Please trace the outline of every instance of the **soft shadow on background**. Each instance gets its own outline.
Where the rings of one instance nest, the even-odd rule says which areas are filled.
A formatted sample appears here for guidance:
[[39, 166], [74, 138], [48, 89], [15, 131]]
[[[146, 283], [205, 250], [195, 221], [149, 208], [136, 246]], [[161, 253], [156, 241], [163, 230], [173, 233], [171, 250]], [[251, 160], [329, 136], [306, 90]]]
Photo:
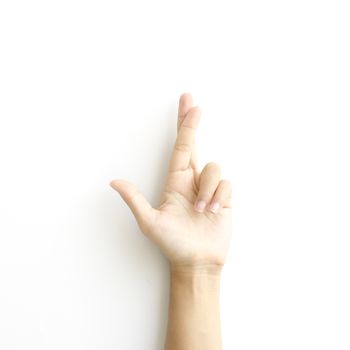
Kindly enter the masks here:
[[[153, 331], [149, 330], [148, 341], [154, 349], [163, 350], [166, 332], [169, 294], [169, 268], [167, 260], [156, 246], [147, 238], [140, 231], [130, 211], [117, 192], [110, 188], [107, 181], [104, 185], [108, 187], [102, 189], [91, 198], [91, 207], [87, 208], [86, 216], [94, 218], [92, 223], [94, 238], [99, 244], [101, 257], [105, 260], [108, 278], [112, 279], [116, 288], [116, 294], [125, 293], [126, 297], [121, 301], [125, 310], [134, 310], [136, 320], [134, 327], [147, 328], [147, 324], [137, 323], [138, 314], [145, 315], [150, 318], [150, 323], [158, 325]], [[135, 148], [135, 159], [129, 159], [126, 163], [137, 161], [141, 158], [147, 158], [147, 166], [138, 172], [133, 172], [134, 168], [126, 171], [127, 173], [131, 172], [136, 184], [155, 208], [159, 205], [159, 201], [166, 178], [168, 164], [176, 135], [177, 97], [169, 106], [156, 112], [154, 116], [155, 121], [163, 118], [168, 121], [165, 127], [151, 130], [154, 138], [158, 138], [154, 143], [159, 146], [153, 150], [153, 159], [146, 154], [143, 147]], [[115, 174], [111, 174], [110, 180], [119, 177], [118, 169], [125, 171], [124, 158], [112, 160], [113, 165], [117, 170]], [[141, 184], [137, 182], [144, 178], [138, 174], [142, 173], [152, 181], [142, 188]], [[120, 318], [117, 323], [123, 324], [126, 318], [130, 317], [130, 312], [116, 314]], [[129, 145], [123, 145], [127, 148], [134, 147], [132, 139], [128, 139]], [[133, 347], [134, 337], [130, 335], [130, 348]], [[129, 289], [134, 289], [136, 294], [129, 294]], [[118, 140], [116, 140], [116, 148], [118, 148]], [[125, 338], [122, 343], [125, 347]], [[142, 136], [147, 137], [146, 133]]]

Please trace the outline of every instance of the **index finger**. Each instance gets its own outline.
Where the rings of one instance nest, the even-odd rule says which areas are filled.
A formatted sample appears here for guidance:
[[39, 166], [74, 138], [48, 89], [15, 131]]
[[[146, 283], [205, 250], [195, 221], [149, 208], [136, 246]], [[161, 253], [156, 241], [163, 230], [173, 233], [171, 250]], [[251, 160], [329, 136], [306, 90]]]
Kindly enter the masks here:
[[189, 109], [180, 126], [172, 155], [169, 167], [169, 171], [174, 171], [185, 170], [189, 167], [191, 160], [192, 152], [194, 151], [195, 137], [196, 130], [198, 126], [201, 115], [201, 111], [200, 107], [196, 106]]

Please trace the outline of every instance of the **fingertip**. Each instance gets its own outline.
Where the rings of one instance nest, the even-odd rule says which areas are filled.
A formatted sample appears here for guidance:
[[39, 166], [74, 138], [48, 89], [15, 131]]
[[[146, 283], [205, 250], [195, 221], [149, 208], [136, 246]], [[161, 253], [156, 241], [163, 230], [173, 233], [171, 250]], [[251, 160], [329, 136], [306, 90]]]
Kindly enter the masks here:
[[192, 100], [193, 98], [192, 94], [188, 92], [185, 92], [181, 94], [179, 100], [182, 101], [188, 100]]
[[113, 188], [113, 189], [118, 190], [119, 186], [117, 185], [119, 185], [121, 180], [113, 179], [115, 180], [110, 181], [109, 185]]
[[110, 184], [110, 187], [114, 189], [115, 190], [116, 190], [115, 185], [115, 180], [111, 180], [113, 181], [110, 181], [109, 186]]

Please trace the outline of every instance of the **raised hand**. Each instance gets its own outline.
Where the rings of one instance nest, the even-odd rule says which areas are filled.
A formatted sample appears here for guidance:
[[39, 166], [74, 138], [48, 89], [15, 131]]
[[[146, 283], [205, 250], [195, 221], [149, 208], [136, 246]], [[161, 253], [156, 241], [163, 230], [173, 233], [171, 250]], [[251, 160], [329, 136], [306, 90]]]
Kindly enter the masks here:
[[220, 267], [224, 264], [228, 249], [231, 235], [232, 218], [231, 207], [231, 183], [227, 180], [222, 180], [219, 165], [211, 162], [205, 165], [202, 171], [198, 170], [197, 156], [195, 146], [195, 133], [201, 117], [201, 109], [197, 106], [193, 106], [193, 99], [190, 93], [185, 93], [180, 96], [178, 109], [177, 136], [168, 169], [168, 173], [165, 185], [158, 208], [153, 208], [135, 186], [124, 180], [112, 180], [111, 185], [122, 197], [133, 213], [142, 232], [158, 245], [173, 267], [190, 266], [194, 267], [209, 266]]

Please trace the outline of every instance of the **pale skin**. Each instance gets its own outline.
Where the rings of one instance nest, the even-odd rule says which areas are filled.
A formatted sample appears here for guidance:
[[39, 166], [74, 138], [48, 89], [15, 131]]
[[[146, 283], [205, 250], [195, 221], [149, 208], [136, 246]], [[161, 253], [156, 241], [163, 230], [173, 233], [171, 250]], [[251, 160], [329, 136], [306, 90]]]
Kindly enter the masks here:
[[131, 210], [141, 231], [158, 246], [169, 261], [171, 277], [168, 322], [165, 350], [222, 350], [220, 319], [220, 308], [219, 301], [221, 272], [225, 262], [231, 237], [232, 219], [231, 201], [232, 189], [230, 181], [221, 179], [220, 165], [213, 162], [206, 164], [202, 170], [199, 169], [195, 144], [195, 134], [201, 115], [201, 108], [193, 105], [193, 96], [189, 93], [183, 93], [179, 99], [177, 123], [177, 136], [169, 164], [165, 185], [157, 208], [152, 207], [135, 186], [124, 180], [113, 180], [110, 185], [119, 193]]

